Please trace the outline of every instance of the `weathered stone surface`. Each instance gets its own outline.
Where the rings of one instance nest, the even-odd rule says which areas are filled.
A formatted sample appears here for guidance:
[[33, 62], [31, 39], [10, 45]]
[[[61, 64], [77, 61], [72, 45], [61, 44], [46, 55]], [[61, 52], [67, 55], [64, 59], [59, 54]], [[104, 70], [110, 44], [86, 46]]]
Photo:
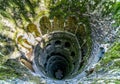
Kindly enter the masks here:
[[[26, 83], [39, 83], [37, 84], [44, 83], [50, 84], [53, 83], [62, 83], [60, 84], [67, 83], [113, 83], [119, 83], [119, 57], [120, 55], [119, 50], [119, 46], [120, 40], [116, 41], [116, 38], [119, 38], [120, 34], [117, 34], [120, 28], [115, 26], [113, 26], [113, 22], [115, 22], [112, 17], [113, 17], [113, 13], [109, 13], [114, 4], [113, 0], [105, 1], [103, 0], [103, 2], [95, 0], [88, 0], [88, 2], [85, 1], [87, 0], [76, 1], [78, 0], [69, 0], [71, 1], [63, 0], [54, 1], [44, 0], [23, 0], [25, 1], [20, 0], [14, 1], [16, 0], [1, 0], [0, 3], [1, 3], [0, 8], [0, 49], [1, 47], [0, 54], [0, 79], [5, 81], [1, 81], [0, 83], [4, 83], [7, 78], [6, 83], [21, 83], [19, 84]], [[30, 58], [29, 61], [23, 60], [29, 63], [30, 65], [32, 58], [31, 54], [33, 51], [33, 46], [29, 45], [31, 49], [22, 48], [15, 46], [18, 45], [16, 42], [17, 35], [21, 33], [21, 34], [25, 36], [24, 40], [25, 44], [29, 44], [29, 42], [33, 43], [33, 45], [37, 45], [35, 44], [43, 40], [41, 38], [37, 38], [35, 37], [41, 36], [47, 33], [54, 31], [59, 30], [70, 32], [76, 34], [76, 35], [81, 46], [82, 55], [85, 55], [81, 58], [82, 60], [80, 70], [75, 78], [69, 80], [61, 81], [52, 80], [48, 78], [45, 78], [33, 76], [29, 70], [22, 65], [20, 63], [17, 58], [13, 60], [9, 58], [16, 58], [21, 56], [21, 55], [25, 56], [25, 54], [27, 58]], [[30, 22], [35, 24], [34, 28], [38, 27], [35, 32], [34, 29], [30, 29], [34, 31], [34, 32], [30, 31], [28, 32], [26, 29]], [[61, 79], [62, 75], [62, 73], [60, 70], [56, 71], [56, 77]], [[40, 22], [40, 18], [44, 15], [48, 17], [46, 21]], [[106, 53], [107, 49], [109, 51], [104, 55], [106, 56], [100, 55], [102, 53], [101, 48], [104, 48]], [[75, 23], [74, 18], [70, 18], [71, 15], [76, 17], [79, 23], [79, 25]], [[49, 44], [44, 44], [45, 43], [41, 44], [42, 48], [47, 45], [49, 46]], [[49, 41], [49, 37], [45, 39], [45, 41]], [[39, 22], [42, 24], [41, 28], [40, 30], [40, 26]], [[31, 40], [31, 35], [35, 38]], [[114, 42], [114, 47], [109, 48], [111, 47]], [[61, 61], [62, 57], [61, 59], [55, 58], [60, 61]], [[58, 40], [57, 44], [61, 44]], [[40, 50], [39, 46], [36, 50]], [[100, 78], [104, 76], [104, 80]], [[71, 53], [72, 56], [74, 56], [74, 53]], [[69, 46], [69, 43], [67, 43], [67, 46]], [[82, 71], [84, 71], [80, 74], [78, 74]], [[19, 52], [21, 49], [22, 53]], [[39, 31], [42, 30], [42, 32]], [[54, 38], [56, 34], [55, 33]], [[39, 55], [39, 53], [36, 54]], [[98, 62], [98, 64], [95, 63]], [[103, 58], [100, 57], [102, 56]]]

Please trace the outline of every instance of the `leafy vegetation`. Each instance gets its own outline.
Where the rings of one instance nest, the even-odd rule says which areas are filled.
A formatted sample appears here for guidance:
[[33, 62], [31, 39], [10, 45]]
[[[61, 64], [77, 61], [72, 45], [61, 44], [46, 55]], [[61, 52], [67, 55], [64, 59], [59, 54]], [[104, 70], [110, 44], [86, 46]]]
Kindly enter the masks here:
[[55, 1], [57, 0], [51, 0], [51, 6], [49, 7], [50, 9], [50, 15], [51, 17], [55, 16], [62, 17], [66, 17], [70, 15], [74, 15], [78, 17], [78, 18], [81, 17], [80, 19], [83, 18], [84, 14], [88, 14], [97, 12], [101, 14], [100, 16], [104, 16], [109, 14], [110, 12], [111, 14], [111, 11], [115, 2], [111, 0], [108, 1], [104, 0], [103, 1], [97, 0], [61, 0]]
[[115, 25], [116, 24], [118, 27], [120, 24], [120, 2], [116, 2], [113, 7], [114, 7], [113, 10], [114, 18], [116, 21]]
[[[0, 80], [4, 80], [11, 79], [18, 78], [22, 76], [21, 71], [17, 70], [19, 71], [16, 70], [17, 67], [19, 69], [20, 69], [19, 64], [19, 62], [17, 65], [17, 62], [12, 60], [11, 62], [11, 60], [7, 60], [7, 61], [0, 65]], [[15, 68], [15, 67], [16, 67], [16, 68]]]
[[[55, 15], [58, 18], [62, 18], [66, 19], [68, 16], [72, 15], [77, 17], [78, 21], [85, 24], [87, 28], [87, 31], [88, 35], [87, 39], [89, 42], [88, 46], [91, 46], [91, 39], [89, 36], [91, 32], [90, 25], [90, 15], [96, 15], [100, 17], [105, 17], [110, 14], [112, 14], [114, 19], [116, 20], [115, 23], [118, 26], [120, 26], [120, 2], [116, 2], [113, 0], [72, 0], [0, 0], [0, 33], [3, 33], [3, 30], [8, 31], [10, 31], [11, 27], [5, 26], [6, 24], [2, 22], [2, 19], [5, 19], [10, 22], [14, 24], [12, 25], [13, 29], [21, 29], [21, 28], [25, 30], [25, 26], [29, 23], [38, 21], [42, 15], [49, 15], [50, 18], [54, 18]], [[11, 38], [2, 34], [0, 34], [0, 44], [4, 43], [3, 44], [2, 46], [0, 45], [1, 50], [0, 51], [0, 79], [4, 79], [9, 78], [7, 79], [14, 77], [19, 77], [22, 75], [18, 72], [15, 71], [17, 70], [14, 70], [15, 67], [19, 69], [15, 63], [10, 63], [4, 64], [7, 60], [8, 59], [8, 55], [10, 55], [10, 53], [14, 52], [14, 45], [9, 45], [13, 42]], [[109, 63], [114, 62], [113, 66], [111, 66], [111, 69], [118, 68], [120, 68], [120, 41], [118, 40], [117, 40], [110, 49], [105, 55], [105, 57], [100, 61], [101, 65], [97, 68], [99, 69], [102, 67], [106, 67]], [[116, 84], [119, 83], [119, 79], [115, 81]], [[4, 53], [5, 55], [4, 57], [1, 53]], [[18, 32], [20, 31], [15, 30]], [[98, 21], [97, 25], [99, 23]], [[11, 65], [12, 67], [12, 68], [10, 67]], [[6, 33], [8, 33], [7, 31]], [[10, 48], [10, 52], [9, 50]]]
[[120, 57], [120, 51], [119, 53], [120, 49], [120, 43], [119, 42], [115, 42], [113, 46], [111, 48], [106, 54], [105, 59], [104, 57], [104, 62], [107, 63], [112, 60], [115, 59], [119, 59]]

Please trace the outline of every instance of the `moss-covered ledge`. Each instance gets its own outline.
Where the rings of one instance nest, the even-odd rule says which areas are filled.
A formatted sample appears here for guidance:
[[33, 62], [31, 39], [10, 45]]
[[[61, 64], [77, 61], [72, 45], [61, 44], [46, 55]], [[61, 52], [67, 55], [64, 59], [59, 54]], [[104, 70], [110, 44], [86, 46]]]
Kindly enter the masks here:
[[[0, 84], [3, 83], [3, 84], [7, 83], [10, 84], [14, 84], [16, 82], [21, 82], [21, 84], [27, 82], [25, 83], [32, 84], [30, 83], [35, 84], [42, 84], [40, 83], [44, 84], [46, 83], [42, 83], [43, 81], [39, 78], [41, 77], [35, 76], [32, 74], [31, 73], [26, 67], [22, 66], [18, 59], [8, 59], [5, 63], [1, 64], [0, 65]], [[9, 83], [10, 82], [12, 83]]]
[[90, 79], [92, 82], [92, 84], [97, 84], [106, 83], [104, 84], [110, 83], [119, 84], [120, 82], [120, 41], [119, 39], [115, 42], [114, 42], [110, 49], [105, 53], [105, 55], [100, 62], [96, 65], [94, 73], [93, 73], [91, 77], [90, 75]]
[[[109, 61], [114, 61], [114, 63], [115, 65], [113, 66], [119, 66], [120, 69], [120, 42], [118, 40], [117, 43], [116, 41], [107, 53], [106, 52], [104, 59], [103, 58], [102, 63], [104, 63], [105, 64], [111, 62]], [[119, 64], [116, 64], [116, 62], [119, 62]]]
[[[111, 47], [105, 54], [104, 58], [100, 61], [100, 64], [99, 62], [96, 68], [97, 69], [101, 68], [105, 68], [105, 70], [108, 66], [110, 70], [113, 69], [118, 69], [119, 68], [120, 70], [120, 41], [118, 40], [115, 42], [114, 43]], [[99, 66], [99, 67], [98, 68], [98, 66]]]
[[[24, 72], [21, 71], [28, 71], [29, 70], [25, 70], [26, 69], [22, 66], [21, 66], [20, 62], [16, 59], [8, 59], [6, 62], [0, 65], [0, 80], [4, 80], [9, 79], [18, 78], [22, 76]], [[23, 69], [23, 70], [22, 70], [22, 69]]]

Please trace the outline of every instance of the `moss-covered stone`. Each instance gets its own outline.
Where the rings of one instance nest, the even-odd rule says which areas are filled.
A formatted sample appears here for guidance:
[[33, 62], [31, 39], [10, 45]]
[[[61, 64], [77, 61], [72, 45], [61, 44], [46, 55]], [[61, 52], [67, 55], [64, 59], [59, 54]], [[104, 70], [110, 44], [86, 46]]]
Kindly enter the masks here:
[[16, 68], [20, 69], [20, 66], [17, 64], [20, 64], [12, 60], [7, 60], [7, 61], [0, 65], [0, 80], [4, 80], [9, 79], [17, 78], [23, 75], [20, 73], [22, 72], [16, 71]]
[[15, 70], [7, 67], [2, 67], [1, 65], [0, 70], [0, 80], [4, 80], [9, 79], [17, 78], [21, 76], [20, 73], [16, 72]]
[[108, 71], [114, 69], [120, 69], [120, 42], [115, 42], [112, 47], [108, 50], [108, 53], [107, 51], [104, 57], [98, 64], [96, 67], [96, 71], [98, 71], [102, 69], [105, 71], [107, 70]]
[[94, 82], [90, 83], [93, 84], [119, 84], [120, 82], [120, 80], [118, 79], [113, 80], [115, 79], [111, 80], [113, 79], [94, 79]]
[[[114, 43], [110, 49], [106, 52], [104, 58], [99, 62], [95, 68], [95, 73], [92, 74], [97, 75], [97, 76], [95, 79], [94, 77], [93, 84], [99, 84], [103, 83], [108, 84], [110, 83], [119, 84], [120, 82], [119, 74], [120, 70], [120, 44], [119, 39], [115, 42]], [[100, 77], [101, 76], [103, 77]]]
[[[105, 56], [101, 62], [101, 63], [105, 65], [108, 64], [108, 63], [113, 61], [114, 63], [115, 64], [113, 65], [120, 66], [119, 64], [120, 54], [120, 42], [115, 42], [108, 52], [105, 54]], [[117, 62], [117, 63], [116, 64], [116, 62]]]
[[43, 81], [40, 77], [36, 76], [35, 76], [32, 74], [31, 73], [26, 67], [22, 66], [18, 59], [8, 59], [6, 62], [1, 65], [0, 66], [0, 84], [2, 82], [4, 84], [4, 82], [7, 83], [12, 84], [21, 82], [20, 83], [22, 84], [23, 83], [38, 84], [46, 84], [45, 81]]
[[[65, 18], [69, 16], [70, 15], [74, 15], [78, 17], [79, 21], [85, 24], [87, 28], [87, 32], [88, 34], [86, 38], [87, 42], [88, 41], [86, 45], [88, 47], [91, 47], [91, 40], [90, 34], [91, 32], [89, 28], [89, 17], [86, 16], [85, 18], [84, 13], [86, 14], [88, 11], [86, 10], [92, 11], [96, 8], [101, 1], [97, 0], [96, 1], [94, 0], [92, 1], [95, 1], [95, 4], [88, 4], [91, 6], [87, 7], [86, 8], [86, 4], [89, 3], [85, 0], [86, 1], [73, 0], [69, 1], [65, 0], [57, 0], [59, 1], [51, 0], [52, 1], [48, 0], [25, 0], [25, 3], [22, 2], [24, 1], [18, 0], [19, 1], [12, 0], [4, 1], [6, 0], [1, 0], [0, 3], [1, 3], [0, 8], [0, 14], [5, 18], [3, 19], [7, 18], [11, 20], [12, 22], [12, 18], [15, 22], [15, 25], [20, 28], [22, 24], [22, 28], [24, 24], [24, 26], [25, 26], [27, 22], [31, 22], [38, 21], [41, 16], [44, 15], [49, 15], [50, 12], [50, 17], [55, 17], [53, 16], [60, 17], [58, 16]], [[4, 80], [6, 79], [10, 79], [13, 77], [18, 78], [22, 76], [23, 76], [24, 73], [28, 72], [28, 70], [24, 68], [20, 65], [18, 60], [16, 61], [7, 60], [10, 54], [10, 53], [8, 49], [9, 48], [12, 46], [6, 45], [3, 47], [0, 46], [0, 48], [4, 48], [0, 50], [0, 52], [4, 53], [4, 55], [0, 53], [0, 79]], [[120, 42], [118, 41], [114, 43], [114, 44], [107, 53], [106, 53], [104, 58], [98, 64], [96, 68], [96, 71], [98, 71], [102, 68], [105, 72], [106, 71], [114, 69], [120, 69]], [[40, 9], [42, 7], [39, 7], [39, 3], [45, 4], [47, 6], [45, 7], [51, 6], [50, 9], [50, 11], [43, 7], [44, 10]], [[2, 33], [2, 30], [8, 31], [10, 30], [5, 30], [5, 28], [2, 28], [1, 25], [4, 25], [0, 23], [0, 33]], [[109, 5], [104, 5], [101, 7], [106, 6], [105, 12], [109, 12], [109, 11], [110, 10], [106, 11], [109, 7]], [[91, 48], [89, 48], [88, 51], [87, 55], [89, 55], [91, 51]], [[113, 83], [119, 84], [120, 83], [119, 80], [115, 80], [116, 81]], [[2, 40], [5, 43], [10, 40], [5, 41], [0, 39], [0, 43]], [[107, 83], [112, 81], [106, 80], [107, 82], [104, 83]], [[87, 8], [91, 7], [91, 10], [87, 9]], [[11, 49], [11, 52], [15, 50], [13, 49]], [[28, 75], [28, 79], [31, 75]], [[84, 58], [87, 59], [88, 57]], [[43, 1], [45, 3], [42, 3]], [[101, 80], [104, 81], [106, 81], [105, 80]], [[98, 81], [97, 79], [95, 80]], [[87, 0], [89, 1], [91, 0]], [[51, 1], [52, 3], [50, 3]], [[108, 2], [107, 4], [109, 4]], [[107, 13], [103, 13], [105, 14]], [[7, 44], [9, 44], [8, 42]], [[38, 77], [37, 79], [39, 79]], [[96, 83], [98, 82], [94, 82]], [[99, 84], [99, 81], [98, 83]], [[51, 5], [52, 4], [52, 6]]]

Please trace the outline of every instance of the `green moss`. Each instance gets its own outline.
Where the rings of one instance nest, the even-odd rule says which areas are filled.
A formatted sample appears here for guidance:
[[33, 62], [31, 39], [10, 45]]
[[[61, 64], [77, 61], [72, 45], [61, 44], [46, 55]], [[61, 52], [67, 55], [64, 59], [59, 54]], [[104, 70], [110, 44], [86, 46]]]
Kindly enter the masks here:
[[114, 44], [110, 49], [105, 55], [104, 59], [101, 61], [105, 64], [116, 59], [119, 59], [120, 57], [120, 43], [119, 42], [115, 42]]
[[0, 67], [0, 80], [4, 80], [8, 79], [17, 78], [21, 76], [20, 73], [17, 72], [13, 69], [6, 67]]
[[3, 29], [3, 25], [4, 24], [0, 23], [0, 33]]
[[8, 57], [9, 56], [3, 56], [1, 52], [0, 57], [0, 65], [1, 65], [5, 62], [7, 61]]
[[9, 59], [5, 62], [0, 65], [0, 80], [4, 80], [11, 79], [19, 78], [17, 79], [24, 77], [24, 73], [25, 74], [29, 77], [31, 77], [31, 75], [28, 70], [29, 69], [27, 69], [23, 66], [21, 64], [18, 59], [19, 58], [15, 59]]
[[111, 84], [109, 83], [113, 84], [111, 83], [116, 84], [120, 84], [120, 80], [116, 79], [112, 80], [114, 79], [104, 79], [100, 78], [102, 79], [94, 79], [92, 83], [90, 84]]
[[113, 71], [117, 71], [117, 73], [120, 69], [120, 42], [118, 41], [116, 41], [113, 45], [108, 51], [109, 52], [106, 52], [104, 57], [97, 65], [95, 69], [95, 70], [98, 74], [101, 69], [103, 72], [104, 72], [112, 70]]
[[114, 62], [114, 66], [118, 66], [120, 69], [120, 60]]
[[120, 84], [120, 80], [116, 80], [115, 83], [116, 84]]
[[[1, 65], [0, 66], [0, 80], [5, 80], [3, 81], [10, 80], [12, 82], [13, 81], [14, 83], [14, 80], [20, 79], [20, 80], [24, 82], [24, 81], [27, 82], [32, 82], [36, 84], [46, 84], [44, 83], [40, 83], [43, 81], [39, 78], [41, 77], [36, 76], [32, 76], [34, 75], [30, 73], [28, 69], [25, 68], [27, 67], [22, 66], [18, 59], [19, 58], [15, 59], [9, 59], [4, 63]], [[19, 82], [18, 80], [17, 83]]]
[[20, 65], [18, 61], [14, 60], [8, 60], [6, 61], [0, 65], [0, 80], [4, 80], [9, 79], [18, 78], [22, 76], [21, 71], [18, 71], [22, 69], [20, 69]]
[[[39, 12], [38, 15], [35, 16], [34, 21], [39, 21], [41, 16], [45, 15], [49, 15], [49, 10], [43, 10]], [[39, 11], [39, 9], [36, 9], [36, 11]]]

